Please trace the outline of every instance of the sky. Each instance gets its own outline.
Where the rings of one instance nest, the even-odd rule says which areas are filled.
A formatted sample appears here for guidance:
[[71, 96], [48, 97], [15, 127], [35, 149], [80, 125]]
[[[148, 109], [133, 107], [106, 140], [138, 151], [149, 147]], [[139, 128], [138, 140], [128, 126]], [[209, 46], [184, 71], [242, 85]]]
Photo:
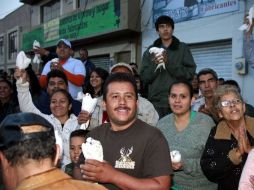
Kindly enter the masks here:
[[0, 0], [1, 4], [0, 9], [0, 19], [1, 19], [6, 16], [6, 15], [10, 13], [22, 5], [24, 4], [19, 2], [21, 1], [17, 0]]

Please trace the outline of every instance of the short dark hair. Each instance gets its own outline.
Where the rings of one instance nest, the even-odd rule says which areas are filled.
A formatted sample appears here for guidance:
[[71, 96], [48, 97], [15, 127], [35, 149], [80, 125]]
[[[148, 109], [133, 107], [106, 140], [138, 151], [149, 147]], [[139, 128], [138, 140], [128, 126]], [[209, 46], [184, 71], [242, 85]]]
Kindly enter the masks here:
[[106, 101], [106, 97], [108, 92], [108, 87], [110, 83], [117, 82], [126, 82], [130, 83], [133, 87], [135, 92], [136, 98], [137, 100], [138, 98], [138, 92], [136, 82], [134, 76], [128, 73], [116, 73], [109, 75], [109, 76], [106, 80], [103, 87], [103, 100]]
[[12, 84], [9, 80], [5, 79], [1, 79], [0, 82], [6, 83], [9, 87], [9, 88], [13, 89], [13, 85]]
[[225, 79], [221, 77], [222, 78], [217, 79], [220, 81], [223, 81], [224, 83]]
[[40, 95], [41, 91], [41, 86], [40, 86], [38, 78], [35, 73], [33, 69], [32, 70], [32, 66], [30, 63], [29, 66], [25, 69], [29, 77], [30, 81], [29, 80], [30, 86], [30, 90], [33, 96], [34, 95]]
[[51, 158], [52, 160], [55, 158], [56, 154], [56, 143], [55, 136], [49, 136], [49, 137], [33, 139], [29, 139], [18, 143], [14, 145], [14, 144], [3, 150], [2, 151], [6, 158], [13, 166], [26, 163], [27, 159], [41, 160], [47, 158]]
[[172, 18], [168, 16], [164, 15], [163, 15], [159, 17], [158, 17], [155, 23], [155, 27], [157, 32], [159, 28], [160, 23], [161, 24], [170, 24], [173, 30], [174, 30], [174, 22]]
[[48, 85], [50, 78], [56, 78], [54, 77], [62, 78], [68, 87], [68, 81], [66, 76], [64, 72], [59, 70], [53, 69], [55, 70], [51, 70], [47, 75], [47, 85]]
[[200, 79], [199, 79], [201, 75], [204, 75], [209, 74], [213, 75], [213, 76], [217, 81], [218, 79], [218, 75], [217, 74], [213, 69], [209, 68], [205, 68], [201, 70], [200, 70], [197, 75], [198, 82], [200, 82]]
[[79, 51], [85, 51], [88, 56], [88, 50], [86, 48], [82, 47], [82, 49], [81, 47]]
[[232, 85], [236, 87], [238, 90], [240, 94], [241, 92], [241, 90], [238, 83], [237, 82], [237, 81], [230, 79], [232, 80], [228, 80], [224, 81], [224, 83], [222, 84], [227, 85]]
[[40, 116], [33, 113], [26, 112], [22, 113], [19, 113], [7, 115], [0, 125], [0, 149], [8, 161], [13, 166], [26, 164], [29, 158], [31, 159], [39, 161], [46, 158], [51, 158], [53, 162], [56, 155], [56, 142], [53, 125], [44, 118]]
[[190, 82], [185, 80], [178, 80], [176, 81], [175, 81], [171, 84], [169, 88], [168, 93], [169, 95], [171, 92], [171, 90], [173, 86], [179, 84], [183, 84], [187, 87], [191, 98], [193, 97], [193, 88]]
[[76, 130], [72, 131], [70, 135], [70, 139], [73, 137], [79, 137], [86, 138], [84, 137], [88, 134], [89, 130], [77, 129], [79, 130]]

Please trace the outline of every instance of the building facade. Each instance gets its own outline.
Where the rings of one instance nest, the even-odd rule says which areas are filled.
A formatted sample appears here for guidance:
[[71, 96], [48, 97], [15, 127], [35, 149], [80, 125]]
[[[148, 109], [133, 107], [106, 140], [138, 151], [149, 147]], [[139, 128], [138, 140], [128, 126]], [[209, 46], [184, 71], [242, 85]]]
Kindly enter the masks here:
[[[181, 0], [174, 0], [170, 1], [162, 0], [150, 0], [145, 3], [142, 8], [141, 26], [142, 38], [142, 52], [144, 52], [149, 45], [158, 37], [154, 27], [154, 22], [158, 16], [165, 14], [171, 16], [176, 21], [174, 35], [182, 41], [188, 44], [191, 50], [197, 65], [197, 73], [200, 69], [208, 67], [212, 68], [218, 73], [219, 77], [236, 80], [240, 85], [245, 101], [246, 101], [254, 106], [254, 95], [251, 89], [254, 83], [254, 68], [253, 63], [249, 63], [245, 60], [244, 45], [244, 32], [237, 29], [242, 25], [245, 16], [248, 12], [250, 8], [254, 4], [252, 0], [192, 0], [185, 1]], [[253, 54], [254, 52], [254, 42], [253, 44]]]
[[22, 47], [25, 51], [30, 51], [32, 48], [32, 41], [37, 40], [41, 43], [42, 47], [50, 48], [53, 52], [58, 39], [65, 38], [71, 41], [74, 52], [74, 57], [79, 57], [78, 51], [82, 46], [88, 49], [90, 60], [97, 66], [103, 67], [108, 70], [111, 65], [117, 62], [140, 62], [140, 52], [141, 48], [140, 44], [140, 12], [139, 1], [133, 0], [130, 1], [126, 0], [50, 0], [22, 0], [20, 1], [31, 6], [31, 27], [32, 29], [24, 33]]
[[17, 54], [21, 49], [21, 45], [23, 40], [23, 32], [31, 29], [30, 5], [23, 5], [2, 19], [0, 19], [0, 72], [6, 71], [7, 73], [13, 72], [13, 68], [15, 67], [15, 62]]

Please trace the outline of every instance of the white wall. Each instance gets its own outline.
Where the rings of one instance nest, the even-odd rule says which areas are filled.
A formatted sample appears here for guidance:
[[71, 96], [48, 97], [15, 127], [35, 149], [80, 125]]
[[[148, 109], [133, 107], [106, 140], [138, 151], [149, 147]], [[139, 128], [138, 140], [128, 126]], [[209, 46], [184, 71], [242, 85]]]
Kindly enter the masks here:
[[[247, 75], [241, 75], [237, 74], [234, 64], [236, 63], [236, 58], [243, 57], [243, 33], [237, 29], [243, 23], [244, 14], [248, 11], [250, 7], [254, 2], [250, 0], [245, 1], [241, 0], [239, 2], [239, 11], [207, 17], [195, 20], [188, 21], [175, 24], [175, 28], [174, 35], [182, 41], [184, 42], [193, 44], [203, 42], [215, 41], [219, 40], [232, 39], [232, 79], [236, 80], [239, 84], [242, 90], [243, 95], [245, 100], [250, 104], [254, 105], [254, 94], [251, 89], [254, 87], [254, 69], [250, 69]], [[151, 43], [158, 38], [158, 36], [155, 30], [152, 25], [152, 8], [153, 0], [148, 0], [145, 4], [142, 9], [141, 25], [142, 35], [142, 54]]]

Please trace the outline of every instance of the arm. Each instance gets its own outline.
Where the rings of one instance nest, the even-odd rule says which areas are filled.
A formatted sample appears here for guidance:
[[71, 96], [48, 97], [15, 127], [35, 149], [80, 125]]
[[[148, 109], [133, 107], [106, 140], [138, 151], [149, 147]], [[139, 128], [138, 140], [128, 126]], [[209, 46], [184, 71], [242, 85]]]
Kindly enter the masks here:
[[251, 176], [253, 176], [254, 174], [254, 149], [251, 149], [253, 150], [249, 153], [248, 158], [244, 166], [240, 180], [239, 185], [239, 190], [253, 190], [254, 188], [254, 183], [252, 183]]
[[41, 113], [35, 106], [33, 103], [31, 95], [29, 89], [29, 83], [28, 82], [21, 84], [17, 84], [18, 99], [19, 103], [20, 109], [22, 112], [31, 112], [42, 116], [45, 117], [45, 114]]
[[94, 181], [105, 183], [109, 183], [113, 184], [122, 189], [127, 190], [168, 190], [170, 186], [170, 176], [161, 176], [150, 178], [139, 179], [128, 175], [115, 169], [109, 164], [105, 162], [101, 162], [94, 160], [86, 160], [85, 165], [81, 165], [81, 171], [84, 175], [83, 176], [84, 179]]
[[47, 74], [50, 70], [51, 61], [47, 62], [47, 63], [44, 67], [40, 77], [39, 80], [41, 87], [42, 88], [44, 88], [45, 89], [47, 85]]
[[29, 90], [29, 84], [26, 80], [26, 72], [22, 71], [18, 69], [16, 69], [14, 75], [16, 79], [21, 78], [22, 78], [22, 82], [18, 80], [17, 79], [16, 87], [17, 85], [17, 89], [18, 95], [17, 93], [20, 109], [23, 112], [31, 112], [35, 113], [44, 117], [44, 114], [39, 111], [35, 106], [33, 103], [30, 91]]
[[47, 79], [46, 75], [41, 75], [39, 79], [39, 81], [41, 88], [45, 89], [47, 85]]
[[83, 75], [75, 74], [73, 74], [69, 72], [68, 71], [63, 69], [64, 72], [67, 77], [68, 81], [69, 81], [74, 84], [78, 86], [82, 86], [83, 83], [85, 78]]
[[54, 52], [48, 51], [47, 49], [40, 47], [36, 47], [36, 49], [33, 49], [34, 53], [40, 54], [41, 58], [44, 63], [46, 63], [54, 58], [58, 57], [56, 53]]
[[143, 55], [142, 62], [140, 69], [140, 76], [145, 86], [152, 82], [156, 77], [158, 74], [159, 76], [160, 71], [158, 70], [155, 72], [154, 72], [157, 66], [157, 64], [156, 64], [152, 61], [152, 57], [149, 52], [149, 47], [144, 53]]
[[78, 116], [77, 118], [78, 120], [78, 124], [80, 125], [87, 122], [87, 121], [91, 119], [91, 114], [89, 114], [89, 112], [81, 110], [81, 111]]

